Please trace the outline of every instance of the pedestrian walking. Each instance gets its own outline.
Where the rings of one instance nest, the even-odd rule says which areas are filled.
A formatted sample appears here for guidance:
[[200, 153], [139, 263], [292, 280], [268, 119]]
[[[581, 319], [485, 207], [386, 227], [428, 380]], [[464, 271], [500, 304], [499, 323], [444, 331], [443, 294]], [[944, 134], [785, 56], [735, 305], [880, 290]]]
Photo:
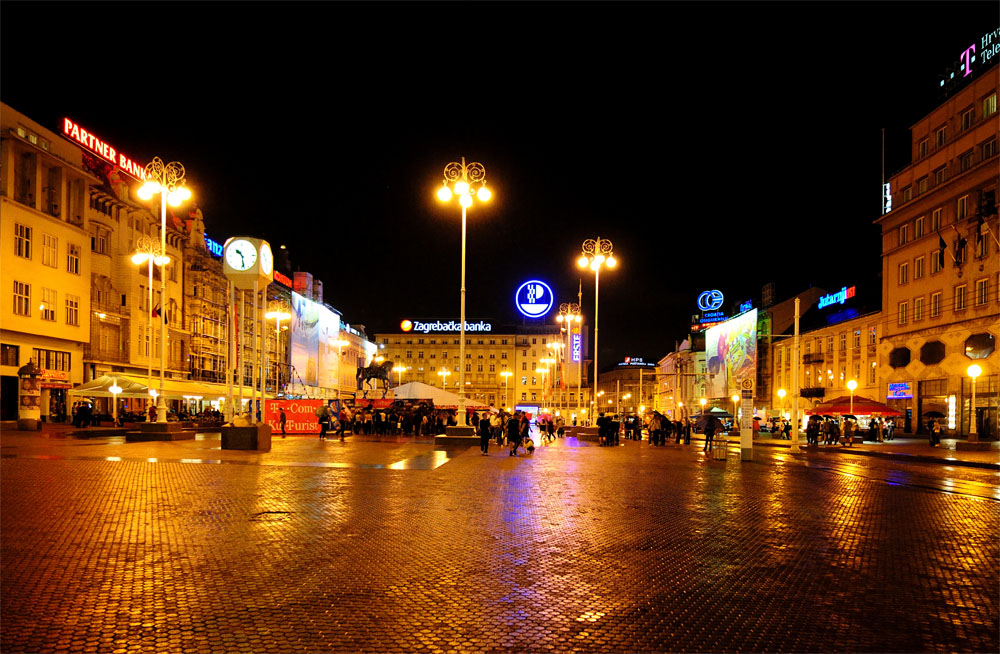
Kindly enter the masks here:
[[703, 430], [705, 438], [705, 444], [703, 450], [705, 452], [711, 451], [718, 421], [718, 419], [713, 417], [709, 417]]
[[890, 419], [887, 424], [886, 436], [886, 440], [890, 441], [894, 439], [895, 423], [895, 419]]
[[322, 404], [316, 408], [315, 413], [320, 428], [319, 437], [320, 441], [325, 439], [329, 423], [329, 408], [324, 404]]
[[930, 446], [934, 447], [938, 446], [940, 442], [940, 438], [941, 428], [939, 424], [935, 419], [931, 419], [929, 424], [930, 438]]
[[343, 406], [340, 410], [338, 416], [338, 434], [340, 441], [344, 441], [344, 436], [346, 425], [350, 419], [350, 413], [346, 406]]
[[490, 422], [484, 415], [477, 423], [477, 427], [480, 438], [480, 447], [483, 456], [488, 456], [489, 443], [492, 434]]
[[285, 412], [283, 408], [280, 411], [279, 420], [282, 434], [282, 438], [286, 438], [286, 427], [287, 417]]

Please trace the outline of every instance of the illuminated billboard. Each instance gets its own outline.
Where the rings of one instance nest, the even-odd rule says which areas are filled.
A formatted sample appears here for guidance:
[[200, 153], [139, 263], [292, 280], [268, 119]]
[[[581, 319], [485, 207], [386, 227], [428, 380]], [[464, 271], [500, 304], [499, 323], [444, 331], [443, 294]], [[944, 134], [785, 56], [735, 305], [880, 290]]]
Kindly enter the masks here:
[[294, 371], [304, 384], [315, 386], [318, 381], [318, 342], [320, 317], [318, 304], [294, 292], [291, 294], [292, 304], [292, 311], [290, 345], [291, 351], [290, 361]]
[[706, 330], [706, 360], [707, 366], [706, 397], [730, 399], [733, 394], [740, 394], [743, 381], [749, 379], [752, 385], [756, 377], [757, 336], [757, 310], [753, 309], [739, 316]]

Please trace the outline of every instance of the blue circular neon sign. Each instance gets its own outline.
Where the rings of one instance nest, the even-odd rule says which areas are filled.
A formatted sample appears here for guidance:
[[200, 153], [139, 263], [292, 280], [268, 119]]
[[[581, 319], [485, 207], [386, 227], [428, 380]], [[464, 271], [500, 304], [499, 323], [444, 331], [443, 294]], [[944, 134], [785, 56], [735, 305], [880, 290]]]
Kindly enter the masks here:
[[537, 280], [530, 280], [519, 287], [515, 295], [515, 303], [519, 311], [528, 318], [540, 318], [550, 311], [553, 305], [553, 294], [551, 288], [544, 282]]
[[705, 291], [700, 294], [697, 301], [698, 307], [703, 311], [713, 311], [719, 309], [722, 305], [724, 300], [723, 295], [719, 290], [710, 290], [709, 291]]

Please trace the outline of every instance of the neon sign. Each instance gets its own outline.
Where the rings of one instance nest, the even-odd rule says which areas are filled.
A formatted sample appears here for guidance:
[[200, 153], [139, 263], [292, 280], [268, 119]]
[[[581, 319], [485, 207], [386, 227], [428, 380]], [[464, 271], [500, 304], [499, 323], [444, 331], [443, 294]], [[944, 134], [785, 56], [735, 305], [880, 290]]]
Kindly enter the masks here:
[[888, 390], [887, 399], [913, 399], [912, 391], [908, 382], [901, 382], [897, 383], [888, 383]]
[[284, 285], [289, 288], [293, 288], [293, 281], [289, 278], [283, 274], [277, 271], [274, 271], [273, 274], [274, 281], [278, 282]]
[[698, 298], [697, 303], [698, 307], [703, 311], [714, 311], [723, 305], [724, 298], [723, 294], [717, 290], [708, 290], [701, 293]]
[[213, 256], [220, 257], [223, 255], [223, 245], [211, 239], [206, 235], [205, 238], [206, 247]]
[[145, 181], [145, 167], [135, 163], [133, 160], [98, 137], [93, 133], [82, 128], [69, 118], [63, 118], [63, 135], [72, 140], [91, 152], [111, 163], [130, 176], [139, 181]]
[[[430, 322], [403, 320], [400, 324], [401, 331], [413, 331], [425, 333], [436, 332], [461, 332], [461, 321], [452, 321], [444, 322], [440, 321]], [[481, 321], [477, 323], [472, 323], [465, 321], [465, 332], [492, 332], [492, 323]]]
[[571, 360], [574, 362], [580, 362], [582, 357], [582, 337], [579, 328], [575, 327], [573, 332], [571, 335]]
[[[981, 64], [986, 65], [989, 60], [1000, 53], [1000, 27], [980, 37], [979, 43], [978, 54]], [[967, 77], [972, 74], [973, 65], [977, 60], [977, 43], [972, 43], [959, 55], [959, 70], [964, 72], [962, 78]], [[942, 79], [939, 86], [944, 87], [946, 83], [954, 79], [956, 73], [951, 72], [946, 80]]]
[[515, 295], [515, 303], [519, 311], [528, 318], [539, 318], [545, 315], [551, 308], [553, 304], [553, 294], [551, 288], [544, 282], [537, 280], [530, 280], [519, 287]]
[[855, 287], [853, 286], [849, 288], [844, 287], [838, 292], [820, 297], [818, 303], [818, 308], [822, 309], [833, 304], [843, 304], [846, 300], [855, 296]]
[[891, 187], [890, 183], [884, 183], [883, 186], [883, 215], [890, 212], [892, 209], [892, 204]]

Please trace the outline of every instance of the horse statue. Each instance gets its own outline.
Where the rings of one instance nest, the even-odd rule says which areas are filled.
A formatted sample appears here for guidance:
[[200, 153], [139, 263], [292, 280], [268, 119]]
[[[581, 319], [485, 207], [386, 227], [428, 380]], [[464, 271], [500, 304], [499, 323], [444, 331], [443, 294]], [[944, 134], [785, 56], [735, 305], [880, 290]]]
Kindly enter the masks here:
[[362, 382], [369, 387], [364, 392], [364, 397], [367, 397], [367, 391], [375, 389], [370, 380], [381, 380], [385, 381], [382, 398], [384, 399], [390, 386], [390, 374], [394, 364], [390, 361], [385, 361], [380, 364], [374, 362], [370, 365], [366, 367], [358, 369], [357, 376], [360, 390]]

